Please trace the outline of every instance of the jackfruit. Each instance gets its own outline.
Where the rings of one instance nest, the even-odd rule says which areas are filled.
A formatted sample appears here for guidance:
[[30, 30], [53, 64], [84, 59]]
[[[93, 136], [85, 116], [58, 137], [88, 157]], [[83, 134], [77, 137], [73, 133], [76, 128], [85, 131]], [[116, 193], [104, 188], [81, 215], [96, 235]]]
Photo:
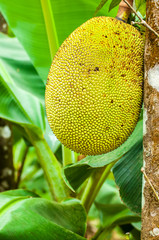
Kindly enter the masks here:
[[143, 40], [138, 31], [132, 26], [114, 18], [101, 16], [103, 17], [95, 17], [89, 20], [76, 29], [62, 44], [54, 58], [52, 64], [48, 77], [45, 96], [47, 117], [51, 128], [58, 139], [67, 147], [76, 152], [87, 155], [96, 155], [106, 153], [113, 150], [118, 147], [127, 139], [134, 129], [139, 117], [142, 101], [143, 69]]

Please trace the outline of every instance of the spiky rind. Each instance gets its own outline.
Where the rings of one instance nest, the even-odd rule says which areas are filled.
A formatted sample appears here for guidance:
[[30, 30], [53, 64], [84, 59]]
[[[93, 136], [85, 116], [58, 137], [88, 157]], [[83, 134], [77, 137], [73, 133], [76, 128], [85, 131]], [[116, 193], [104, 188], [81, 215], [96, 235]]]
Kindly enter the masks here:
[[46, 88], [46, 110], [49, 123], [54, 133], [63, 144], [74, 151], [87, 155], [96, 155], [108, 152], [113, 150], [119, 146], [127, 139], [134, 129], [139, 116], [142, 100], [143, 68], [143, 40], [138, 31], [133, 27], [116, 19], [108, 17], [96, 17], [87, 21], [73, 32], [63, 43], [55, 56], [48, 76], [48, 80]]

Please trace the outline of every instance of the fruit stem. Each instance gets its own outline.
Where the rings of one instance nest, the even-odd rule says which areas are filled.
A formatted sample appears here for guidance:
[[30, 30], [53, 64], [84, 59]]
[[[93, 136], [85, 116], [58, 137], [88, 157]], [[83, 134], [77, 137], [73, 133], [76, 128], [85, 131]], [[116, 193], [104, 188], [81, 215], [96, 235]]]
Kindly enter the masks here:
[[81, 201], [86, 210], [87, 214], [89, 212], [90, 208], [96, 197], [101, 187], [107, 178], [110, 173], [110, 171], [113, 166], [116, 162], [116, 160], [108, 165], [94, 170], [92, 174], [89, 179], [87, 186], [82, 196]]
[[32, 132], [27, 128], [25, 128], [25, 130], [28, 135], [31, 142], [35, 148], [38, 158], [39, 161], [46, 177], [46, 179], [50, 188], [50, 191], [52, 195], [53, 199], [59, 202], [63, 200], [69, 196], [69, 192], [70, 192], [64, 181], [62, 177], [62, 169], [59, 162], [57, 160], [55, 156], [48, 145], [45, 139], [44, 138], [40, 138]]
[[[129, 16], [131, 12], [131, 8], [123, 1], [125, 0], [122, 0], [119, 5], [118, 13], [117, 14], [116, 18], [120, 18], [118, 19], [125, 21], [123, 22], [127, 22]], [[131, 7], [133, 4], [133, 0], [128, 0]]]
[[51, 2], [50, 0], [41, 0], [41, 2], [42, 10], [46, 27], [46, 31], [47, 33], [49, 45], [50, 50], [51, 60], [51, 62], [55, 54], [59, 47], [59, 44], [57, 34], [54, 18], [52, 9]]

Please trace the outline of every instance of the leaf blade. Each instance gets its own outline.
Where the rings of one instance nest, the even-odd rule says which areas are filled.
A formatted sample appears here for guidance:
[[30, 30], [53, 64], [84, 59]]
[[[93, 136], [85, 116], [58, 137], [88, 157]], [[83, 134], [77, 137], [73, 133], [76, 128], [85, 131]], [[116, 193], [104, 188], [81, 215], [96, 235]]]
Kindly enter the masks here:
[[[5, 69], [3, 64], [1, 60], [0, 63], [0, 86], [2, 93], [0, 96], [0, 106], [1, 110], [0, 113], [0, 117], [21, 125], [22, 127], [26, 126], [30, 128], [34, 131], [41, 135], [45, 128], [44, 110], [42, 105], [35, 97], [21, 89], [18, 88], [14, 83], [12, 79]], [[34, 113], [34, 109], [36, 109], [36, 114]]]
[[38, 74], [37, 73], [24, 49], [16, 38], [12, 38], [0, 33], [0, 58], [6, 70], [14, 82], [19, 88], [23, 89], [36, 97], [42, 102], [44, 102], [45, 86], [42, 80]]
[[112, 0], [110, 6], [109, 7], [109, 11], [110, 11], [118, 5], [120, 5], [118, 4], [122, 1], [118, 0]]
[[105, 4], [108, 0], [101, 0], [95, 11], [94, 15], [95, 17], [98, 12]]
[[121, 197], [124, 202], [131, 210], [139, 215], [141, 214], [141, 201], [142, 193], [141, 195], [142, 189], [142, 177], [141, 168], [143, 164], [142, 159], [143, 161], [143, 147], [142, 140], [139, 140], [133, 147], [130, 151], [129, 156], [124, 159], [119, 160], [119, 162], [117, 162], [113, 168], [113, 171], [116, 183], [118, 185]]
[[14, 190], [11, 194], [10, 191], [0, 194], [0, 207], [5, 206], [7, 202], [7, 207], [1, 216], [0, 221], [0, 239], [6, 240], [11, 239], [17, 240], [20, 239], [24, 240], [39, 239], [54, 240], [59, 239], [63, 239], [67, 236], [68, 239], [73, 240], [75, 239], [80, 240], [86, 239], [83, 236], [85, 231], [86, 225], [86, 215], [84, 209], [78, 200], [74, 199], [67, 201], [63, 203], [56, 203], [43, 199], [37, 197], [27, 191], [23, 190], [19, 191]]

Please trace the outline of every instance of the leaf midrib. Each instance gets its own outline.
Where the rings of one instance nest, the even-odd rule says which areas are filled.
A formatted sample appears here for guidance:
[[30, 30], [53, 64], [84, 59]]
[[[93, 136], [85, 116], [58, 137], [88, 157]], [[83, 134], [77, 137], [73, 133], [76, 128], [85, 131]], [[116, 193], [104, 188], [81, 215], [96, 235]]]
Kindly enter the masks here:
[[15, 204], [16, 203], [22, 201], [20, 200], [28, 199], [28, 197], [20, 197], [16, 198], [10, 201], [5, 204], [4, 205], [1, 209], [0, 207], [0, 217], [5, 214], [8, 210], [8, 208], [9, 208]]
[[53, 14], [53, 10], [52, 9], [50, 0], [41, 0], [41, 6], [44, 18], [46, 30], [47, 35], [48, 39], [49, 47], [50, 50], [51, 62], [55, 54], [59, 47], [58, 38], [55, 23]]

